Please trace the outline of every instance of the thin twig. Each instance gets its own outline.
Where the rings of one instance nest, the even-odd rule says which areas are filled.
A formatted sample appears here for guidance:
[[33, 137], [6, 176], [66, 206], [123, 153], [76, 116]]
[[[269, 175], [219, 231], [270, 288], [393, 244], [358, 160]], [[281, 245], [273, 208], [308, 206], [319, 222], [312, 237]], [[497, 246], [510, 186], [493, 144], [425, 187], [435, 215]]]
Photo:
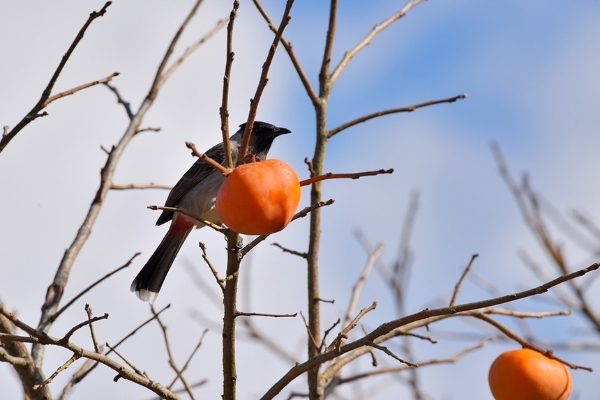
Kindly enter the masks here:
[[68, 302], [54, 314], [50, 318], [49, 316], [49, 321], [54, 321], [68, 308], [80, 298], [91, 290], [96, 286], [113, 275], [130, 266], [134, 259], [142, 253], [137, 252], [123, 265], [112, 271], [96, 281], [89, 286], [83, 290], [72, 299]]
[[69, 342], [72, 335], [78, 330], [85, 326], [90, 325], [94, 322], [102, 320], [108, 319], [109, 316], [106, 312], [103, 316], [90, 318], [88, 320], [76, 325], [69, 330], [64, 336], [61, 340], [64, 342]]
[[269, 317], [278, 318], [295, 317], [299, 314], [298, 313], [288, 314], [272, 314], [266, 313], [246, 312], [242, 312], [238, 311], [236, 314], [236, 317], [245, 316], [256, 316]]
[[[413, 367], [403, 365], [399, 366], [379, 369], [371, 371], [350, 376], [346, 378], [342, 378], [336, 381], [335, 384], [337, 386], [370, 377], [385, 374], [399, 372]], [[453, 363], [457, 361], [465, 355], [471, 352], [481, 348], [491, 341], [491, 339], [487, 338], [475, 345], [462, 350], [450, 357], [446, 358], [422, 361], [415, 364], [421, 367], [431, 365], [449, 363]]]
[[156, 211], [157, 210], [166, 211], [170, 211], [180, 213], [186, 215], [186, 216], [195, 220], [221, 233], [224, 233], [228, 231], [227, 229], [220, 226], [207, 220], [203, 219], [177, 207], [170, 207], [162, 206], [152, 205], [147, 207], [148, 209]]
[[201, 242], [199, 242], [199, 247], [201, 248], [202, 252], [202, 257], [203, 259], [206, 263], [214, 276], [217, 283], [221, 289], [223, 293], [225, 289], [225, 284], [224, 286], [225, 279], [220, 278], [216, 269], [208, 257], [205, 244]]
[[37, 390], [44, 386], [45, 386], [51, 383], [56, 376], [60, 373], [65, 370], [72, 364], [80, 358], [80, 355], [76, 354], [73, 355], [73, 356], [62, 365], [49, 377], [43, 382], [39, 384], [33, 386], [33, 390]]
[[582, 369], [591, 372], [593, 371], [592, 368], [572, 364], [562, 359], [555, 356], [552, 351], [546, 350], [546, 351], [536, 346], [530, 342], [521, 337], [514, 332], [487, 315], [480, 313], [473, 313], [474, 317], [486, 322], [501, 331], [505, 335], [510, 338], [516, 341], [524, 347], [529, 348], [536, 351], [541, 353], [548, 357], [556, 360], [573, 369]]
[[[162, 76], [160, 83], [160, 85], [164, 84], [183, 62], [195, 51], [221, 29], [224, 27], [227, 20], [225, 19], [221, 19], [216, 22], [214, 27], [207, 33], [199, 39], [194, 43], [185, 49], [181, 56], [176, 60], [173, 63], [166, 71]], [[183, 25], [181, 30], [185, 29], [185, 25]], [[201, 0], [197, 3], [198, 5], [203, 1]], [[193, 16], [191, 13], [190, 18]]]
[[201, 159], [208, 164], [219, 171], [225, 176], [229, 175], [232, 171], [232, 169], [225, 167], [207, 155], [198, 151], [196, 147], [193, 143], [189, 142], [185, 142], [186, 146], [187, 147], [192, 150], [192, 154]]
[[389, 356], [404, 364], [405, 364], [410, 367], [418, 367], [418, 365], [408, 361], [402, 359], [396, 355], [386, 347], [384, 346], [378, 345], [372, 342], [368, 343], [369, 346], [384, 352], [385, 353]]
[[315, 339], [310, 330], [307, 322], [302, 312], [300, 312], [301, 317], [305, 326], [307, 333], [311, 341], [315, 347], [319, 347], [317, 344]]
[[115, 86], [111, 85], [107, 82], [103, 84], [114, 93], [117, 98], [117, 102], [123, 106], [128, 117], [130, 121], [134, 119], [134, 114], [131, 108], [131, 106], [130, 102], [125, 101], [123, 97], [121, 96], [120, 92]]
[[[156, 320], [159, 325], [162, 332], [165, 345], [167, 352], [169, 364], [186, 389], [186, 391], [192, 400], [195, 400], [195, 396], [191, 387], [183, 375], [183, 370], [179, 369], [176, 364], [174, 357], [171, 350], [171, 347], [168, 335], [168, 330], [166, 325], [164, 325], [159, 316], [155, 312], [153, 305], [151, 303], [150, 307], [152, 314], [156, 316]], [[174, 382], [170, 385], [174, 384]]]
[[[197, 351], [201, 346], [203, 342], [204, 338], [208, 331], [208, 329], [204, 329], [199, 340], [197, 344], [183, 366], [180, 371], [182, 373], [186, 371], [193, 357]], [[176, 376], [168, 387], [170, 390], [172, 387], [176, 382], [178, 378]], [[195, 384], [193, 385], [188, 385], [190, 389], [194, 388]], [[183, 388], [186, 389], [188, 388]]]
[[461, 276], [455, 286], [455, 289], [452, 296], [450, 301], [449, 306], [453, 306], [454, 304], [462, 283], [469, 272], [475, 259], [480, 255], [476, 254], [473, 254], [468, 264], [461, 275]]
[[370, 253], [365, 264], [365, 266], [357, 281], [352, 290], [351, 297], [345, 316], [343, 326], [347, 326], [350, 322], [358, 304], [359, 297], [365, 282], [373, 267], [376, 262], [379, 258], [383, 252], [384, 247], [383, 243], [380, 243], [373, 252]]
[[539, 319], [554, 316], [567, 316], [572, 314], [571, 310], [557, 311], [533, 312], [521, 312], [512, 310], [508, 310], [495, 308], [489, 308], [480, 311], [483, 313], [488, 314], [494, 314], [514, 317], [519, 318], [534, 318]]
[[271, 245], [279, 248], [284, 252], [292, 254], [300, 257], [306, 259], [307, 255], [307, 253], [303, 252], [301, 252], [289, 249], [284, 247], [278, 243], [274, 242], [275, 243], [271, 243]]
[[[314, 90], [307, 75], [303, 69], [298, 59], [293, 50], [292, 44], [286, 40], [282, 34], [280, 41], [287, 53], [306, 91], [308, 96], [313, 104], [313, 105], [317, 105], [319, 101], [318, 96]], [[277, 33], [277, 28], [272, 21], [258, 0], [253, 0], [255, 5], [269, 26], [270, 30], [274, 33]]]
[[224, 152], [224, 164], [226, 168], [234, 168], [229, 137], [229, 112], [228, 108], [229, 92], [232, 64], [234, 59], [233, 44], [233, 35], [234, 23], [238, 8], [239, 8], [239, 2], [234, 0], [232, 10], [230, 13], [229, 22], [227, 26], [227, 49], [225, 71], [223, 79], [222, 102], [219, 111], [220, 112], [222, 136]]
[[157, 132], [161, 131], [161, 128], [159, 127], [144, 127], [146, 128], [141, 128], [137, 130], [135, 134], [139, 134], [143, 132], [151, 131], [153, 132]]
[[[56, 312], [60, 302], [74, 262], [89, 236], [102, 207], [104, 201], [112, 186], [113, 178], [118, 163], [128, 144], [138, 131], [143, 118], [152, 105], [159, 91], [160, 87], [165, 81], [160, 79], [163, 71], [182, 32], [198, 7], [201, 0], [199, 0], [174, 37], [160, 64], [148, 93], [123, 134], [117, 145], [113, 146], [109, 152], [105, 165], [101, 170], [99, 187], [86, 216], [71, 244], [65, 252], [51, 284], [48, 289], [37, 329], [47, 333], [53, 323], [48, 318]], [[44, 346], [33, 345], [31, 352], [36, 368], [41, 371], [43, 361], [44, 351]], [[110, 2], [101, 10], [102, 15]]]
[[147, 97], [151, 100], [155, 99], [160, 89], [167, 79], [174, 71], [180, 63], [174, 63], [174, 66], [170, 68], [168, 72], [163, 75], [163, 71], [165, 71], [166, 66], [183, 32], [196, 13], [203, 0], [197, 0], [195, 4], [174, 36], [163, 58], [155, 75], [153, 83], [150, 91]]
[[167, 185], [163, 185], [151, 183], [147, 184], [135, 184], [119, 185], [113, 184], [111, 187], [112, 190], [129, 190], [136, 189], [140, 190], [149, 189], [162, 189], [171, 190], [173, 186]]
[[[96, 337], [94, 328], [92, 323], [89, 324], [90, 332], [91, 336], [94, 348], [94, 350], [98, 353], [102, 352], [101, 351], [100, 347], [98, 344]], [[91, 320], [93, 317], [93, 313], [91, 308], [88, 303], [85, 306], [85, 310], [88, 316], [88, 320]]]
[[15, 317], [14, 314], [7, 312], [0, 304], [0, 314], [5, 316], [18, 327], [27, 327], [26, 330], [33, 330], [32, 335], [26, 337], [24, 336], [10, 335], [0, 333], [0, 340], [5, 341], [9, 340], [14, 341], [34, 343], [44, 346], [51, 345], [61, 347], [66, 349], [85, 358], [100, 362], [118, 373], [118, 376], [147, 388], [163, 398], [173, 400], [178, 400], [177, 396], [160, 384], [151, 380], [144, 375], [129, 370], [121, 364], [116, 362], [106, 355], [86, 350], [62, 338], [55, 338], [41, 331], [37, 331]]
[[380, 170], [360, 172], [356, 173], [339, 173], [335, 174], [330, 172], [304, 180], [300, 182], [300, 186], [305, 186], [321, 181], [329, 179], [341, 179], [345, 178], [350, 179], [358, 179], [365, 176], [373, 176], [383, 174], [390, 174], [394, 172], [394, 169], [380, 169]]
[[369, 346], [369, 342], [379, 343], [377, 339], [399, 328], [411, 323], [434, 317], [439, 317], [453, 315], [460, 312], [476, 310], [482, 308], [489, 307], [544, 293], [551, 288], [569, 280], [579, 277], [596, 270], [600, 267], [600, 262], [578, 271], [561, 276], [538, 287], [504, 296], [487, 300], [434, 309], [428, 309], [382, 324], [367, 335], [353, 342], [344, 345], [337, 349], [329, 349], [325, 352], [317, 355], [302, 363], [294, 366], [263, 395], [261, 399], [271, 399], [298, 376], [321, 364], [364, 346]]
[[337, 338], [327, 347], [326, 351], [328, 352], [336, 348], [339, 353], [343, 340], [348, 338], [348, 333], [356, 327], [361, 318], [365, 316], [369, 312], [373, 310], [377, 307], [377, 301], [374, 301], [371, 306], [363, 308], [352, 321], [345, 325], [343, 329], [338, 334]]
[[115, 349], [115, 348], [110, 346], [110, 344], [106, 343], [105, 344], [106, 346], [120, 358], [131, 368], [139, 375], [143, 376], [148, 377], [146, 373], [140, 370], [132, 363]]
[[77, 46], [84, 36], [85, 32], [94, 20], [104, 15], [107, 9], [113, 2], [107, 1], [100, 11], [95, 11], [90, 14], [87, 20], [76, 36], [74, 40], [67, 51], [64, 55], [37, 103], [21, 121], [11, 130], [7, 132], [6, 129], [0, 140], [0, 154], [11, 140], [26, 126], [32, 121], [41, 116], [48, 115], [45, 112], [39, 113], [48, 103], [53, 88], [64, 67]]
[[[354, 48], [346, 52], [340, 62], [336, 67], [330, 77], [331, 84], [333, 84], [350, 61], [357, 53], [370, 44], [374, 37], [393, 23], [406, 15], [409, 10], [423, 1], [424, 0], [410, 0], [397, 12], [389, 17], [381, 23], [376, 25]], [[330, 56], [331, 50], [329, 50], [329, 58]]]
[[385, 110], [383, 110], [369, 114], [363, 116], [350, 121], [328, 131], [327, 136], [329, 138], [346, 129], [353, 126], [370, 120], [379, 117], [391, 114], [406, 112], [411, 112], [424, 107], [445, 103], [452, 103], [458, 100], [467, 98], [467, 94], [461, 94], [456, 96], [444, 99], [427, 101], [410, 106]]
[[105, 78], [87, 83], [57, 94], [48, 98], [44, 103], [43, 107], [45, 107], [54, 101], [59, 99], [73, 94], [77, 92], [96, 85], [101, 84], [107, 84], [115, 77], [119, 75], [119, 72], [115, 72]]
[[[88, 359], [80, 369], [73, 375], [71, 379], [64, 388], [59, 399], [62, 400], [67, 399], [68, 396], [72, 387], [82, 381], [86, 377], [98, 366], [100, 362]], [[142, 328], [157, 317], [153, 316], [138, 326], [114, 345], [108, 348], [110, 349], [104, 354], [108, 356], [108, 355], [113, 352], [112, 348], [116, 348], [136, 333]], [[169, 304], [156, 313], [159, 315], [171, 306]]]
[[294, 0], [287, 0], [280, 25], [271, 45], [266, 59], [262, 66], [262, 70], [254, 97], [250, 100], [250, 107], [246, 124], [242, 141], [239, 148], [238, 153], [237, 164], [241, 164], [245, 158], [249, 144], [252, 131], [259, 103], [263, 92], [268, 82], [268, 73], [279, 42], [285, 28], [289, 22], [290, 18], [289, 16]]
[[323, 351], [321, 350], [325, 347], [326, 339], [329, 334], [336, 326], [340, 324], [341, 320], [339, 317], [332, 325], [332, 326], [324, 331], [323, 337], [321, 341], [321, 345], [319, 347], [319, 351]]
[[[333, 204], [335, 200], [331, 199], [325, 202], [321, 202], [312, 205], [305, 208], [301, 211], [295, 214], [291, 221], [307, 216], [308, 214], [316, 209]], [[271, 235], [262, 235], [259, 236], [247, 245], [242, 248], [239, 252], [240, 256], [243, 257], [250, 251], [260, 243]]]

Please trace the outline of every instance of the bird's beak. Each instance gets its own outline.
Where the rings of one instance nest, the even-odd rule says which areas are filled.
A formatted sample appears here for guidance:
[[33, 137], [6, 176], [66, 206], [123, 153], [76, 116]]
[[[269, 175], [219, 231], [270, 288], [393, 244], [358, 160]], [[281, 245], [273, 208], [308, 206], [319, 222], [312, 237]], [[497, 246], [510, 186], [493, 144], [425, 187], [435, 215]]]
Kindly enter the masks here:
[[291, 133], [291, 131], [285, 128], [279, 127], [275, 130], [274, 135], [275, 133], [275, 137], [285, 134]]

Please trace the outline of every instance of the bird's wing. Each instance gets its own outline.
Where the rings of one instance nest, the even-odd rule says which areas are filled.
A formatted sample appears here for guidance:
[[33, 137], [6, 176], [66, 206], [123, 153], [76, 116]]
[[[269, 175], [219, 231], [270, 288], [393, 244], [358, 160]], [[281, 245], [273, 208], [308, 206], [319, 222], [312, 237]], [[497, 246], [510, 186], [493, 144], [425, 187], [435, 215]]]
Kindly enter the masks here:
[[[192, 188], [203, 180], [209, 175], [215, 171], [215, 168], [199, 158], [180, 179], [170, 192], [165, 203], [165, 206], [170, 207], [177, 207], [180, 201]], [[205, 154], [217, 162], [222, 164], [224, 160], [224, 151], [222, 143], [216, 145], [206, 152]], [[163, 211], [155, 224], [160, 225], [172, 219], [173, 215], [173, 211]]]

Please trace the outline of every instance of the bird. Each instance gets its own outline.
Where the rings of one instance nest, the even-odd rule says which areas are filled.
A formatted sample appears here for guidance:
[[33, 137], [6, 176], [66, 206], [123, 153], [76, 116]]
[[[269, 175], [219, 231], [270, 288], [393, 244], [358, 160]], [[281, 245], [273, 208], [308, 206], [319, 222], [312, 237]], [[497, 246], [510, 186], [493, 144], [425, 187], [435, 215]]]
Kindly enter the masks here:
[[[132, 282], [130, 290], [136, 293], [137, 297], [152, 304], [155, 300], [172, 265], [182, 245], [193, 228], [201, 228], [206, 225], [179, 212], [163, 210], [155, 225], [161, 225], [171, 221], [169, 229], [157, 248]], [[216, 197], [219, 189], [225, 180], [223, 174], [201, 159], [197, 159], [171, 190], [164, 205], [170, 207], [176, 207], [190, 214], [211, 222], [217, 224], [221, 223], [215, 208]], [[255, 121], [248, 147], [247, 153], [253, 155], [259, 160], [265, 160], [274, 139], [283, 134], [292, 133], [288, 129], [275, 126], [266, 122]], [[230, 137], [230, 144], [233, 161], [237, 159], [238, 151], [243, 139], [246, 123], [244, 123], [236, 133]], [[223, 143], [219, 143], [208, 150], [205, 154], [220, 164], [224, 164], [224, 150]]]

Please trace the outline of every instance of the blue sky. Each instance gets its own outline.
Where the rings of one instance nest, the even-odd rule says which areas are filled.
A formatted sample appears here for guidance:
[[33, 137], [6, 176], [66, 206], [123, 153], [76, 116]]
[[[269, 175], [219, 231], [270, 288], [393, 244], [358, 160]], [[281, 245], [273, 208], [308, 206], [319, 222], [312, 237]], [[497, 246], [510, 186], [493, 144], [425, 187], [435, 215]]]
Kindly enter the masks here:
[[[419, 190], [421, 201], [413, 238], [415, 262], [408, 291], [407, 311], [415, 312], [449, 294], [471, 254], [480, 253], [474, 270], [506, 293], [539, 284], [518, 258], [517, 251], [524, 249], [553, 275], [557, 274], [523, 223], [514, 200], [499, 176], [490, 148], [492, 140], [500, 144], [512, 173], [530, 172], [534, 187], [561, 211], [583, 210], [599, 222], [600, 72], [600, 4], [596, 1], [426, 1], [388, 29], [353, 60], [338, 81], [329, 100], [329, 128], [366, 113], [466, 93], [468, 99], [374, 120], [341, 133], [329, 142], [326, 169], [337, 173], [394, 167], [394, 175], [324, 183], [324, 195], [337, 201], [323, 212], [323, 246], [321, 254], [321, 297], [336, 299], [335, 305], [323, 306], [324, 326], [343, 314], [351, 288], [367, 257], [354, 238], [353, 231], [360, 228], [374, 242], [386, 242], [385, 261], [393, 262], [410, 191]], [[35, 324], [44, 294], [65, 248], [69, 245], [92, 200], [105, 157], [99, 146], [109, 147], [118, 140], [128, 121], [109, 90], [97, 86], [48, 106], [49, 116], [35, 121], [17, 136], [0, 156], [0, 239], [2, 267], [0, 299], [29, 323]], [[224, 59], [223, 31], [190, 58], [162, 90], [143, 126], [161, 126], [161, 133], [147, 132], [133, 139], [114, 177], [117, 183], [174, 183], [193, 161], [183, 143], [191, 139], [202, 150], [220, 140], [218, 112]], [[148, 314], [147, 307], [127, 291], [131, 280], [165, 232], [153, 226], [157, 215], [144, 207], [165, 202], [165, 191], [111, 192], [89, 240], [75, 264], [65, 300], [139, 251], [143, 252], [133, 266], [86, 297], [97, 315], [108, 311], [110, 320], [97, 326], [102, 341], [114, 342]], [[55, 86], [58, 92], [120, 71], [114, 83], [135, 107], [140, 104], [169, 41], [192, 2], [115, 2], [104, 17], [94, 22]], [[31, 108], [87, 15], [104, 3], [69, 1], [54, 4], [4, 1], [0, 15], [0, 48], [6, 59], [1, 65], [0, 124], [12, 126]], [[220, 310], [193, 286], [184, 265], [195, 265], [210, 287], [212, 279], [200, 259], [196, 241], [205, 241], [216, 264], [223, 261], [222, 239], [203, 229], [193, 233], [180, 254], [156, 305], [174, 304], [167, 317], [177, 356], [184, 361], [205, 325], [190, 318], [191, 309], [202, 314], [211, 331], [193, 366], [196, 376], [210, 379], [198, 396], [217, 399], [219, 391]], [[258, 117], [294, 132], [275, 143], [271, 155], [294, 165], [300, 176], [307, 176], [303, 158], [311, 155], [314, 142], [314, 113], [285, 53], [278, 50]], [[304, 310], [304, 263], [264, 243], [250, 258], [251, 303], [243, 302], [252, 311], [283, 313]], [[250, 3], [242, 2], [237, 23], [230, 112], [232, 125], [243, 122], [272, 36]], [[487, 367], [499, 352], [515, 345], [494, 343], [454, 365], [422, 368], [422, 386], [436, 399], [491, 399], [486, 381]], [[326, 23], [326, 8], [298, 1], [286, 34], [311, 80], [316, 85]], [[341, 1], [333, 64], [374, 26], [401, 6], [390, 2]], [[239, 398], [256, 398], [290, 367], [260, 346], [240, 340]], [[157, 327], [151, 327], [124, 350], [154, 377], [170, 376]], [[74, 391], [72, 398], [148, 397], [147, 393], [123, 381], [113, 385], [111, 371], [100, 370]], [[304, 328], [300, 319], [254, 321], [279, 343], [303, 361]], [[363, 321], [368, 329], [394, 317], [393, 298], [379, 276], [373, 274], [365, 287], [361, 307], [377, 300], [380, 306]], [[571, 340], [587, 326], [577, 315], [529, 323], [539, 338], [559, 341]], [[179, 52], [228, 14], [230, 3], [207, 1], [182, 39]], [[472, 342], [442, 339], [438, 345], [415, 342], [418, 361], [448, 356]], [[369, 398], [388, 398], [405, 390], [392, 377], [361, 383]], [[271, 240], [301, 250], [306, 246], [307, 222], [301, 219]], [[584, 400], [597, 393], [595, 374], [574, 370], [574, 393]], [[557, 232], [573, 269], [598, 261]], [[85, 318], [81, 301], [54, 326], [56, 337]], [[439, 330], [477, 333], [493, 331], [460, 320], [441, 323]], [[0, 386], [16, 399], [20, 389], [6, 365], [0, 365]], [[600, 369], [597, 354], [560, 353], [574, 362]], [[458, 301], [479, 300], [489, 295], [468, 280]], [[528, 299], [514, 305], [521, 311], [557, 309], [554, 305]], [[48, 374], [70, 356], [63, 351], [49, 350], [46, 369]], [[280, 2], [264, 2], [273, 19], [279, 20]], [[71, 374], [60, 375], [51, 388], [56, 392]], [[597, 284], [589, 290], [590, 301], [599, 301]], [[81, 332], [73, 340], [87, 346], [88, 337]], [[356, 398], [356, 393], [342, 388], [342, 398]], [[302, 389], [302, 378], [291, 389]], [[148, 355], [148, 342], [157, 348]], [[380, 354], [380, 362], [393, 364]]]

